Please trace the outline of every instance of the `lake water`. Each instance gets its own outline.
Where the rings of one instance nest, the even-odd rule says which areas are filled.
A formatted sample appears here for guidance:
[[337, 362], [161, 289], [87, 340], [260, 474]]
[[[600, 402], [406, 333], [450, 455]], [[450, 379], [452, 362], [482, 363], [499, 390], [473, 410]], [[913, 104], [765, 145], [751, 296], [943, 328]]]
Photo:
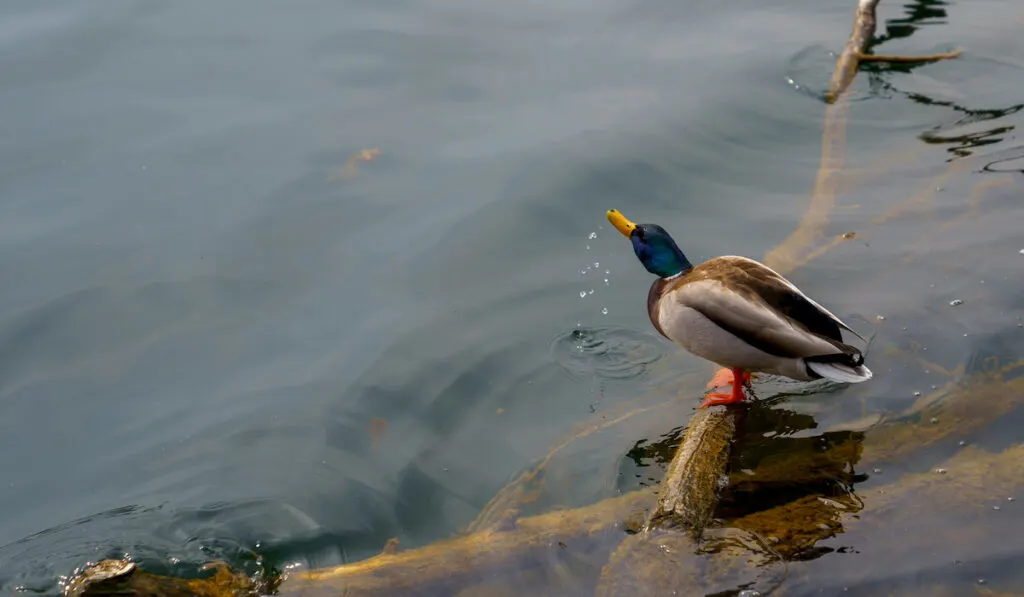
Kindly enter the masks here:
[[[109, 0], [101, 3], [11, 1], [0, 7], [0, 508], [0, 588], [55, 593], [59, 578], [87, 561], [128, 554], [154, 572], [191, 576], [206, 560], [223, 559], [238, 567], [333, 566], [370, 557], [394, 536], [406, 547], [426, 545], [464, 530], [507, 482], [583, 424], [629, 400], [649, 405], [704, 388], [686, 380], [714, 369], [655, 336], [643, 307], [650, 278], [603, 216], [609, 207], [669, 229], [694, 263], [724, 253], [759, 258], [789, 235], [804, 213], [820, 159], [825, 86], [851, 25], [853, 0], [709, 3], [638, 0], [490, 3], [459, 0], [240, 2]], [[964, 48], [961, 58], [910, 69], [867, 66], [854, 84], [846, 142], [846, 165], [865, 176], [841, 196], [827, 233], [858, 232], [858, 237], [789, 274], [804, 290], [872, 338], [870, 384], [790, 399], [786, 408], [812, 416], [821, 430], [880, 411], [901, 411], [941, 379], [931, 370], [886, 363], [893, 350], [916, 351], [949, 371], [969, 372], [979, 358], [1023, 356], [1024, 145], [1018, 137], [1024, 93], [1023, 9], [1011, 0], [882, 2], [879, 10], [880, 52], [918, 54]], [[551, 489], [542, 506], [582, 506], [656, 480], [658, 472], [638, 476], [627, 451], [686, 424], [680, 420], [652, 420], [593, 438], [560, 465], [566, 482]], [[1011, 414], [974, 438], [997, 448], [1020, 441], [1021, 414]], [[905, 583], [945, 562], [938, 558], [849, 580], [869, 588], [895, 574]], [[923, 192], [928, 213], [877, 223], [894, 205]], [[892, 463], [886, 475], [925, 470], [950, 450], [938, 445], [921, 460]], [[1018, 579], [1024, 541], [1016, 537], [996, 572]]]

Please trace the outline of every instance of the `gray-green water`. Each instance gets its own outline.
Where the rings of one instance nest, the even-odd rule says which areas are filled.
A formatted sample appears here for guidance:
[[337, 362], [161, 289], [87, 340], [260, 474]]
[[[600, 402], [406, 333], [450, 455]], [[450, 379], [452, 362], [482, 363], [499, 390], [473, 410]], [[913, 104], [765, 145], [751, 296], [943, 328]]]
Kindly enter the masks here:
[[[405, 547], [426, 544], [462, 530], [509, 479], [556, 444], [577, 424], [639, 394], [649, 403], [702, 388], [671, 383], [712, 367], [656, 337], [642, 308], [650, 278], [603, 216], [608, 207], [669, 228], [694, 262], [724, 253], [760, 257], [787, 236], [802, 216], [819, 162], [824, 88], [851, 24], [853, 0], [715, 3], [640, 1], [479, 3], [456, 0], [385, 2], [165, 2], [113, 0], [100, 3], [11, 1], [0, 11], [0, 587], [53, 593], [59, 576], [90, 560], [128, 553], [152, 570], [187, 575], [212, 557], [240, 566], [325, 566], [366, 558], [396, 535]], [[1013, 183], [984, 190], [975, 217], [932, 238], [917, 267], [879, 283], [934, 220], [911, 218], [878, 228], [790, 275], [805, 291], [874, 337], [871, 384], [794, 398], [785, 404], [826, 428], [880, 410], [901, 410], [940, 379], [926, 371], [887, 367], [884, 348], [926, 349], [928, 359], [952, 370], [994, 353], [1008, 359], [1024, 354], [1022, 275], [1024, 264], [1023, 144], [1016, 138], [1024, 95], [1023, 11], [1012, 0], [882, 2], [879, 15], [885, 53], [966, 49], [961, 59], [910, 69], [867, 68], [855, 82], [845, 157], [854, 170], [879, 155], [918, 152], [906, 168], [889, 162], [885, 180], [851, 190], [832, 219], [830, 233], [859, 230], [943, 172], [955, 156], [965, 165], [935, 195], [934, 218], [964, 213], [979, 179], [1002, 169]], [[547, 499], [561, 505], [583, 505], [637, 486], [628, 450], [686, 423], [679, 419], [645, 431], [604, 434], [561, 466], [573, 480]], [[925, 558], [897, 569], [851, 575], [851, 584], [914, 579], [946, 561]], [[994, 446], [1020, 441], [1020, 415], [975, 437]], [[371, 147], [382, 151], [353, 174], [342, 169], [351, 156]], [[376, 418], [388, 421], [379, 442], [369, 432]], [[1024, 557], [1018, 537], [999, 552]], [[569, 336], [578, 328], [597, 339], [581, 345]], [[907, 461], [885, 469], [893, 474], [922, 465]]]

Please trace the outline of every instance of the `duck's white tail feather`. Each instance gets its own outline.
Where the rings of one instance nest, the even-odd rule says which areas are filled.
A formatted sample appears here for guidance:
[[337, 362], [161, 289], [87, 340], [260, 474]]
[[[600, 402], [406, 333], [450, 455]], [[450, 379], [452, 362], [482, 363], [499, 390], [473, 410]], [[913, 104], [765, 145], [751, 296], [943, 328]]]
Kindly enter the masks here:
[[808, 362], [807, 367], [822, 377], [830, 379], [838, 382], [849, 383], [858, 383], [866, 381], [873, 377], [872, 372], [864, 365], [853, 367], [844, 364], [832, 363]]

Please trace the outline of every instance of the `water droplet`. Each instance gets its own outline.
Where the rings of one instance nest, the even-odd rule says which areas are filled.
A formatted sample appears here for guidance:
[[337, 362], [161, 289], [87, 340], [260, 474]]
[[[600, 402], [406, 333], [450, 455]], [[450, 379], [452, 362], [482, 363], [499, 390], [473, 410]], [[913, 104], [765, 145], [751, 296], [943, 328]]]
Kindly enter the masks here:
[[1011, 502], [1015, 500], [1015, 498], [1013, 497], [1009, 497], [1008, 496], [1007, 501]]
[[962, 440], [958, 442], [958, 445], [962, 447], [966, 445], [966, 442], [963, 440]]
[[963, 336], [964, 337], [968, 337], [968, 333], [964, 333]]
[[587, 295], [586, 291], [580, 291], [579, 295], [580, 297], [581, 298], [585, 298]]
[[588, 295], [592, 295], [594, 293], [594, 289], [589, 289], [587, 292]]
[[882, 473], [882, 469], [878, 468], [874, 468], [873, 471], [873, 473], [877, 474], [881, 474]]
[[593, 264], [593, 268], [596, 269], [598, 269], [600, 265], [599, 262], [594, 262]]
[[957, 306], [962, 305], [964, 301], [960, 299], [955, 299], [949, 302], [950, 306]]
[[609, 275], [610, 273], [610, 269], [607, 269], [604, 271], [605, 275]]
[[608, 314], [608, 310], [605, 306], [601, 311], [602, 314], [606, 315]]
[[937, 424], [939, 421], [940, 420], [936, 417], [932, 417], [930, 421], [933, 424]]
[[884, 321], [885, 319], [885, 317], [883, 315], [880, 314], [875, 316], [878, 321]]
[[586, 250], [590, 251], [591, 247], [588, 243], [586, 246]]
[[738, 592], [738, 597], [761, 597], [761, 593], [755, 590], [749, 589], [745, 589]]
[[983, 578], [979, 578], [977, 581], [978, 584], [985, 584], [986, 582], [987, 581]]
[[980, 280], [980, 284], [985, 284], [985, 281], [984, 280]]
[[913, 392], [913, 394], [914, 397], [919, 397], [921, 396], [921, 392], [920, 391], [917, 391]]
[[1024, 249], [1022, 249], [1018, 252], [1023, 255], [1024, 255]]
[[944, 474], [947, 472], [946, 469], [942, 468], [936, 468], [935, 470], [934, 468], [934, 472], [938, 474]]
[[993, 510], [997, 511], [1001, 510], [1000, 506], [996, 505], [993, 505], [992, 508]]
[[597, 238], [597, 234], [596, 232], [592, 232], [588, 235], [588, 239], [593, 240]]
[[608, 278], [604, 278], [604, 284], [609, 287], [610, 283]]

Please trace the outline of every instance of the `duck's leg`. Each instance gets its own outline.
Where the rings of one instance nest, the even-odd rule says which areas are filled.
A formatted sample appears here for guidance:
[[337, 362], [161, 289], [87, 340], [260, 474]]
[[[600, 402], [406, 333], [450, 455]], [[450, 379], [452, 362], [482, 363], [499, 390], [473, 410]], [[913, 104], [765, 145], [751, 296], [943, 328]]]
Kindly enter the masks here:
[[714, 405], [718, 405], [731, 404], [743, 401], [746, 397], [743, 391], [743, 385], [749, 382], [751, 374], [740, 369], [720, 369], [708, 384], [708, 388], [716, 388], [731, 384], [732, 388], [731, 393], [715, 392], [707, 395], [705, 401], [701, 404], [701, 408]]

